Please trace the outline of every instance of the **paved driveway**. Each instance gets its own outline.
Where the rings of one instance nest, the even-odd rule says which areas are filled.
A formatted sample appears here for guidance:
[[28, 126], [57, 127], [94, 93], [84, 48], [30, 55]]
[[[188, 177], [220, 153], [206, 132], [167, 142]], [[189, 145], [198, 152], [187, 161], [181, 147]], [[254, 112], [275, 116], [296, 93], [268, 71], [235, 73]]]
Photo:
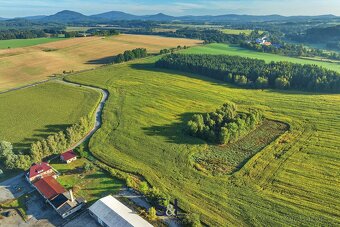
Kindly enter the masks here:
[[31, 186], [26, 180], [24, 176], [24, 173], [12, 178], [0, 183], [0, 203], [5, 202], [3, 201], [14, 199], [19, 197], [27, 193], [28, 192], [34, 190]]

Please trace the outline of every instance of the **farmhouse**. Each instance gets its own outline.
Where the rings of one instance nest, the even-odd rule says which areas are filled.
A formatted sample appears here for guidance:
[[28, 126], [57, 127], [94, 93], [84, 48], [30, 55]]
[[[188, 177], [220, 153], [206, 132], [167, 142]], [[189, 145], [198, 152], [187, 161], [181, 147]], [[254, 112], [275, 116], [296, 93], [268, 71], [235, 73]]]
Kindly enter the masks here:
[[89, 209], [90, 215], [96, 219], [100, 225], [104, 226], [113, 227], [121, 226], [128, 227], [132, 226], [137, 227], [135, 226], [142, 227], [152, 227], [152, 225], [146, 221], [130, 209], [113, 197], [109, 195], [95, 202]]
[[71, 162], [76, 160], [77, 158], [76, 154], [72, 151], [74, 150], [70, 150], [70, 151], [65, 152], [60, 155], [60, 159], [68, 164], [68, 163], [72, 163]]
[[41, 163], [35, 164], [34, 164], [30, 167], [29, 171], [26, 176], [30, 183], [46, 176], [52, 176], [56, 177], [56, 175], [52, 168], [48, 163], [42, 162]]
[[30, 169], [26, 175], [27, 179], [31, 184], [57, 212], [63, 218], [65, 218], [71, 214], [79, 210], [83, 207], [85, 201], [82, 198], [75, 200], [72, 191], [68, 191], [61, 185], [59, 183], [56, 179], [57, 175], [53, 170], [51, 166], [46, 163], [33, 164]]

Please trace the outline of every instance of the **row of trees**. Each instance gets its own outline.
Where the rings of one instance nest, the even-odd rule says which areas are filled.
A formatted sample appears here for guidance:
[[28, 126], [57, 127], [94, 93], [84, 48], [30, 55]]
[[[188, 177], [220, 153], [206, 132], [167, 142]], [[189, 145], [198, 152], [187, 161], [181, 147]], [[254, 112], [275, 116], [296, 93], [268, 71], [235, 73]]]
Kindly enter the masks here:
[[183, 46], [183, 47], [179, 45], [175, 48], [163, 49], [161, 49], [159, 53], [162, 55], [163, 54], [174, 53], [176, 51], [183, 50], [181, 49], [185, 49], [189, 48], [187, 46]]
[[250, 88], [263, 88], [294, 89], [314, 91], [336, 92], [340, 92], [340, 73], [317, 66], [308, 64], [304, 65], [287, 62], [275, 62], [267, 63], [262, 60], [255, 59], [236, 56], [220, 55], [202, 55], [172, 54], [165, 56], [155, 63], [157, 67], [173, 69], [199, 74]]
[[48, 35], [42, 30], [24, 30], [10, 29], [8, 30], [2, 30], [0, 33], [0, 40], [17, 39], [29, 39], [34, 38], [45, 37]]
[[32, 143], [30, 150], [28, 154], [21, 153], [17, 154], [13, 151], [13, 146], [8, 142], [2, 141], [0, 144], [0, 159], [4, 162], [6, 169], [26, 169], [30, 166], [32, 162], [40, 162], [43, 158], [53, 154], [58, 154], [63, 151], [64, 151], [74, 144], [80, 140], [87, 134], [90, 129], [92, 125], [90, 117], [82, 117], [79, 122], [69, 127], [65, 130], [49, 136], [45, 139]]
[[137, 49], [129, 50], [126, 51], [122, 54], [118, 54], [118, 55], [114, 57], [113, 62], [116, 63], [120, 63], [130, 61], [132, 60], [146, 57], [148, 54], [147, 55], [147, 50], [144, 48], [135, 48]]
[[249, 131], [254, 129], [257, 125], [262, 123], [263, 117], [262, 112], [258, 110], [250, 110], [249, 113], [238, 113], [235, 103], [225, 103], [222, 107], [213, 112], [205, 114], [195, 114], [192, 118], [187, 124], [187, 130], [190, 135], [203, 139], [209, 142], [221, 144], [227, 144], [236, 141], [241, 137], [249, 133]]

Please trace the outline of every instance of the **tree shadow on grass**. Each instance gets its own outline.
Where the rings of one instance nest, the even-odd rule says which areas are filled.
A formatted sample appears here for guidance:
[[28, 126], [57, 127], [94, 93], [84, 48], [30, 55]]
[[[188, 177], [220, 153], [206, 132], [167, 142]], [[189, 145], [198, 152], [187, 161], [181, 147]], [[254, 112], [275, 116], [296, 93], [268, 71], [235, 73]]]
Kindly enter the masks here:
[[114, 62], [114, 60], [115, 56], [108, 56], [110, 57], [105, 57], [97, 59], [90, 60], [86, 62], [86, 64], [99, 65], [106, 64], [110, 64]]
[[22, 141], [17, 143], [13, 143], [14, 151], [17, 152], [23, 152], [23, 153], [27, 152], [30, 148], [32, 143], [33, 143], [39, 140], [45, 139], [50, 135], [52, 135], [61, 131], [65, 131], [66, 129], [67, 128], [71, 126], [70, 124], [58, 124], [52, 125], [53, 124], [44, 126], [44, 128], [38, 129], [35, 130], [36, 133], [31, 136], [33, 137], [28, 137], [23, 139]]
[[[156, 72], [173, 74], [201, 80], [208, 82], [209, 82], [213, 85], [215, 85], [225, 87], [242, 90], [258, 90], [260, 89], [255, 89], [242, 87], [229, 83], [219, 80], [197, 74], [171, 69], [159, 68], [156, 67], [154, 63], [137, 63], [133, 64], [129, 64], [132, 69], [141, 70], [146, 70]], [[335, 92], [323, 92], [325, 93], [309, 91], [297, 90], [290, 89], [290, 90], [269, 89], [265, 89], [261, 91], [264, 91], [270, 93], [278, 93], [286, 95], [309, 95], [307, 96], [314, 95], [330, 95], [339, 94]]]
[[189, 144], [194, 145], [201, 144], [205, 144], [206, 142], [200, 139], [193, 137], [189, 136], [185, 130], [186, 124], [191, 118], [194, 114], [198, 114], [199, 113], [187, 112], [189, 113], [185, 113], [178, 115], [178, 119], [179, 121], [171, 123], [171, 124], [156, 126], [146, 127], [142, 128], [142, 129], [146, 135], [151, 136], [160, 136], [166, 138], [166, 142], [174, 143], [179, 144]]

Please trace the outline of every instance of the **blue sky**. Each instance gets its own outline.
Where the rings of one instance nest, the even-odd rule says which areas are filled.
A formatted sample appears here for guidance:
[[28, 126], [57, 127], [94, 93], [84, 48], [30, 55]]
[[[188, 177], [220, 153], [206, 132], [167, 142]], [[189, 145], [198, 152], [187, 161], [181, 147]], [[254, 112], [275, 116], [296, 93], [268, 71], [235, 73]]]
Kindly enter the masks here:
[[48, 0], [0, 0], [0, 17], [14, 17], [36, 15], [49, 15], [65, 9], [78, 11], [87, 15], [114, 10], [127, 12], [139, 15], [159, 13], [160, 12], [172, 15], [213, 15], [234, 13], [237, 14], [246, 14], [259, 15], [270, 14], [293, 15], [310, 15], [331, 14], [340, 15], [340, 0], [209, 0], [138, 0]]

